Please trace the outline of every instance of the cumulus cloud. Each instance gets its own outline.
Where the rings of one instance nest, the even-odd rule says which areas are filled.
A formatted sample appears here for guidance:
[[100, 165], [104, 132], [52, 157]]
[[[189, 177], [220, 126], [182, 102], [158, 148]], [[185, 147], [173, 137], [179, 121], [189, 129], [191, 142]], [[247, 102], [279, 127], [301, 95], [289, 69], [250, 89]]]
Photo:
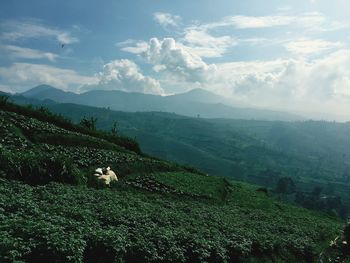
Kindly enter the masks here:
[[96, 75], [98, 81], [97, 85], [86, 86], [81, 89], [86, 90], [97, 89], [110, 90], [120, 90], [132, 92], [138, 92], [154, 94], [163, 94], [164, 92], [160, 85], [158, 81], [150, 77], [145, 76], [141, 73], [139, 68], [133, 61], [125, 59], [111, 61], [103, 66], [103, 70]]
[[44, 52], [39, 50], [21, 47], [13, 45], [0, 45], [0, 50], [6, 51], [7, 55], [11, 56], [15, 58], [34, 59], [46, 59], [52, 62], [54, 62], [58, 57], [58, 55], [50, 52]]
[[36, 85], [43, 84], [43, 83], [55, 86], [64, 90], [71, 90], [75, 91], [77, 86], [97, 83], [96, 77], [92, 77], [80, 75], [76, 71], [68, 69], [64, 69], [42, 64], [19, 63], [15, 63], [9, 67], [0, 67], [0, 77], [7, 81], [7, 86], [11, 87], [11, 92], [20, 92], [25, 90]]
[[[296, 59], [277, 60], [266, 62], [255, 61], [251, 62], [226, 63], [217, 65], [217, 78], [215, 82], [207, 84], [208, 88], [215, 89], [220, 92], [229, 92], [231, 96], [241, 100], [243, 102], [265, 107], [281, 109], [307, 111], [324, 111], [327, 107], [331, 113], [344, 113], [344, 110], [350, 101], [350, 62], [350, 50], [340, 50], [316, 60]], [[224, 86], [224, 90], [219, 89]]]
[[63, 44], [70, 44], [74, 43], [79, 42], [78, 38], [72, 35], [70, 31], [53, 28], [45, 25], [39, 20], [22, 20], [16, 21], [6, 21], [1, 24], [1, 28], [5, 29], [0, 36], [1, 39], [9, 41], [16, 41], [22, 39], [49, 37], [55, 38], [57, 41]]
[[191, 82], [201, 82], [206, 81], [215, 70], [215, 65], [208, 65], [197, 55], [188, 51], [183, 45], [179, 44], [172, 38], [164, 38], [162, 41], [156, 38], [152, 38], [149, 43], [148, 48], [142, 55], [146, 60], [148, 62], [153, 65], [156, 71], [166, 73], [170, 77]]
[[339, 42], [333, 42], [327, 41], [320, 39], [316, 39], [312, 40], [308, 39], [297, 39], [297, 40], [290, 42], [285, 45], [285, 47], [289, 52], [300, 55], [309, 55], [323, 53], [321, 52], [332, 50], [339, 48], [343, 46], [343, 44]]
[[179, 16], [170, 14], [170, 13], [157, 12], [153, 14], [153, 19], [163, 27], [165, 28], [172, 27], [177, 27], [181, 20], [181, 17]]

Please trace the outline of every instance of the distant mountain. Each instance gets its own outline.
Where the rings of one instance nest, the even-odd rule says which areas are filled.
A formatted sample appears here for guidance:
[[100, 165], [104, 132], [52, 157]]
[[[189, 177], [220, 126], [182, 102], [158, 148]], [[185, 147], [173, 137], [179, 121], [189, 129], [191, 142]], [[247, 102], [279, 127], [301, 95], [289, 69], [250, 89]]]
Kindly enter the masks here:
[[48, 99], [53, 100], [59, 102], [63, 102], [75, 100], [79, 97], [79, 95], [75, 93], [71, 92], [67, 92], [60, 89], [58, 89], [48, 85], [40, 85], [38, 86], [33, 88], [25, 92], [21, 93], [24, 97], [40, 99], [41, 100]]
[[226, 99], [220, 96], [206, 90], [198, 88], [199, 89], [193, 89], [185, 93], [175, 94], [176, 95], [167, 96], [166, 98], [173, 100], [186, 101], [193, 101], [198, 102], [215, 104], [218, 103], [222, 103], [227, 100]]
[[28, 98], [33, 98], [41, 100], [48, 99], [62, 103], [72, 103], [90, 106], [109, 108], [113, 110], [132, 112], [145, 112], [156, 111], [169, 112], [192, 117], [215, 118], [247, 119], [268, 120], [278, 120], [291, 121], [304, 119], [300, 116], [288, 113], [269, 110], [233, 107], [223, 104], [228, 101], [220, 96], [202, 89], [195, 89], [185, 93], [168, 96], [162, 96], [139, 93], [132, 93], [121, 91], [115, 91], [95, 90], [80, 94], [70, 92], [66, 92], [50, 86], [42, 85], [20, 94]]

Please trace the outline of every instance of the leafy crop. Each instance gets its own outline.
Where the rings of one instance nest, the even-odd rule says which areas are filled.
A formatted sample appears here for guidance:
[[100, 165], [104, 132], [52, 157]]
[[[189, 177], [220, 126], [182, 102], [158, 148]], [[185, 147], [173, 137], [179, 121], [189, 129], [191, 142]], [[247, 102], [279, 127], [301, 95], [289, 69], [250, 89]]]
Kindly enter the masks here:
[[276, 202], [263, 195], [238, 184], [232, 185], [232, 192], [224, 204], [217, 204], [200, 199], [196, 200], [191, 197], [167, 195], [135, 190], [121, 183], [108, 190], [104, 189], [98, 190], [55, 184], [33, 187], [18, 182], [0, 179], [0, 262], [24, 261], [29, 262], [117, 262], [241, 262], [253, 257], [277, 258], [287, 262], [304, 262], [310, 256], [315, 257], [320, 243], [335, 236], [341, 225], [334, 219]]
[[141, 153], [140, 147], [136, 141], [130, 138], [123, 136], [116, 136], [116, 135], [100, 131], [92, 130], [85, 127], [73, 124], [70, 120], [60, 115], [53, 113], [46, 108], [42, 107], [34, 108], [30, 105], [26, 107], [17, 105], [11, 102], [9, 102], [8, 97], [0, 96], [0, 109], [13, 113], [17, 113], [16, 116], [21, 116], [18, 118], [28, 118], [40, 120], [40, 121], [53, 124], [67, 131], [76, 132], [83, 134], [92, 136], [109, 141], [132, 151], [139, 153]]
[[[196, 170], [160, 160], [125, 149], [104, 138], [63, 128], [54, 124], [9, 111], [0, 111], [0, 262], [90, 262], [246, 262], [260, 260], [286, 262], [312, 262], [328, 241], [336, 236], [342, 225], [336, 218], [312, 212], [275, 201], [263, 193], [257, 192], [254, 187], [236, 183], [230, 184], [223, 178], [206, 176]], [[110, 166], [117, 172], [120, 181], [107, 188], [92, 175], [95, 168]]]

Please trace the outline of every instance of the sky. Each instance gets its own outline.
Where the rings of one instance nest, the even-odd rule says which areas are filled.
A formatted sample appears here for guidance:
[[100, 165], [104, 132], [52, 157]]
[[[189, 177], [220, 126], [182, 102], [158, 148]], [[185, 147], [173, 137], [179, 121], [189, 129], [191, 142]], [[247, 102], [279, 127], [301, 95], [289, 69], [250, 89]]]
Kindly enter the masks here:
[[68, 1], [44, 0], [6, 0], [0, 2], [0, 90], [13, 93], [22, 92], [40, 84], [48, 84], [61, 89], [80, 93], [95, 89], [128, 91], [164, 95], [182, 93], [194, 88], [203, 88], [231, 99], [238, 105], [252, 106], [297, 112], [328, 114], [338, 118], [350, 120], [350, 16], [350, 1], [346, 0], [266, 0], [215, 0], [178, 1], [158, 0], [109, 0], [99, 1], [77, 0]]

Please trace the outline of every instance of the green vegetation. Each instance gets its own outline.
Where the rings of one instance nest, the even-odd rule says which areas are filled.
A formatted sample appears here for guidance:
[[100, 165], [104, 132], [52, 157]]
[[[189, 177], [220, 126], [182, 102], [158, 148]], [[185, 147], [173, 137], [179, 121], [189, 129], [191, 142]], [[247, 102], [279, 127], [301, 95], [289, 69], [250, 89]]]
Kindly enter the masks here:
[[[54, 111], [70, 118], [77, 123], [85, 116], [90, 116], [98, 119], [96, 124], [98, 128], [108, 131], [113, 127], [113, 123], [118, 122], [118, 133], [134, 137], [138, 140], [143, 151], [151, 155], [180, 163], [194, 166], [211, 175], [225, 176], [229, 179], [244, 181], [256, 184], [269, 189], [273, 194], [281, 178], [291, 178], [295, 186], [290, 194], [290, 189], [283, 193], [278, 193], [279, 198], [310, 208], [336, 214], [344, 218], [349, 214], [350, 208], [350, 136], [350, 123], [339, 123], [307, 121], [297, 122], [279, 122], [246, 120], [212, 119], [189, 118], [173, 114], [156, 112], [140, 113], [115, 112], [107, 109], [70, 104], [52, 104], [47, 106]], [[316, 201], [311, 194], [315, 187], [323, 188], [319, 197]], [[333, 202], [336, 198], [340, 198], [340, 203]]]
[[[207, 176], [191, 168], [167, 162], [125, 149], [102, 136], [95, 136], [91, 133], [79, 132], [79, 126], [72, 125], [72, 129], [65, 129], [53, 122], [43, 121], [36, 110], [16, 106], [14, 112], [7, 108], [0, 111], [0, 262], [182, 262], [313, 262], [342, 229], [342, 222], [335, 217], [303, 209], [276, 201], [253, 186], [235, 182], [230, 183], [223, 178]], [[96, 167], [111, 166], [121, 180], [108, 187], [103, 185], [92, 175]], [[60, 144], [53, 138], [62, 139]], [[27, 114], [19, 114], [21, 110]]]
[[153, 175], [156, 180], [164, 184], [168, 185], [177, 189], [184, 192], [191, 193], [209, 198], [213, 198], [217, 200], [225, 200], [228, 193], [227, 186], [230, 184], [226, 180], [221, 178], [201, 175], [189, 173], [157, 173]]
[[0, 96], [0, 109], [10, 111], [27, 117], [34, 118], [43, 122], [49, 122], [63, 129], [73, 132], [78, 132], [78, 133], [95, 137], [109, 141], [134, 152], [139, 153], [141, 152], [138, 143], [134, 140], [128, 137], [116, 136], [115, 134], [101, 131], [96, 131], [95, 127], [96, 119], [82, 119], [81, 125], [76, 125], [71, 122], [69, 118], [66, 118], [59, 114], [53, 113], [46, 108], [42, 106], [35, 108], [33, 106], [29, 105], [25, 107], [24, 106], [20, 106], [9, 101], [8, 97], [4, 96]]
[[135, 190], [121, 183], [110, 189], [79, 188], [65, 185], [55, 184], [33, 187], [16, 182], [2, 179], [0, 183], [0, 234], [2, 238], [0, 242], [0, 254], [1, 262], [23, 261], [28, 262], [179, 262], [224, 262], [228, 261], [247, 262], [256, 258], [282, 262], [309, 262], [324, 248], [324, 242], [335, 237], [342, 226], [337, 220], [273, 201], [264, 195], [239, 184], [231, 185], [231, 193], [222, 205], [182, 196], [182, 197]]

